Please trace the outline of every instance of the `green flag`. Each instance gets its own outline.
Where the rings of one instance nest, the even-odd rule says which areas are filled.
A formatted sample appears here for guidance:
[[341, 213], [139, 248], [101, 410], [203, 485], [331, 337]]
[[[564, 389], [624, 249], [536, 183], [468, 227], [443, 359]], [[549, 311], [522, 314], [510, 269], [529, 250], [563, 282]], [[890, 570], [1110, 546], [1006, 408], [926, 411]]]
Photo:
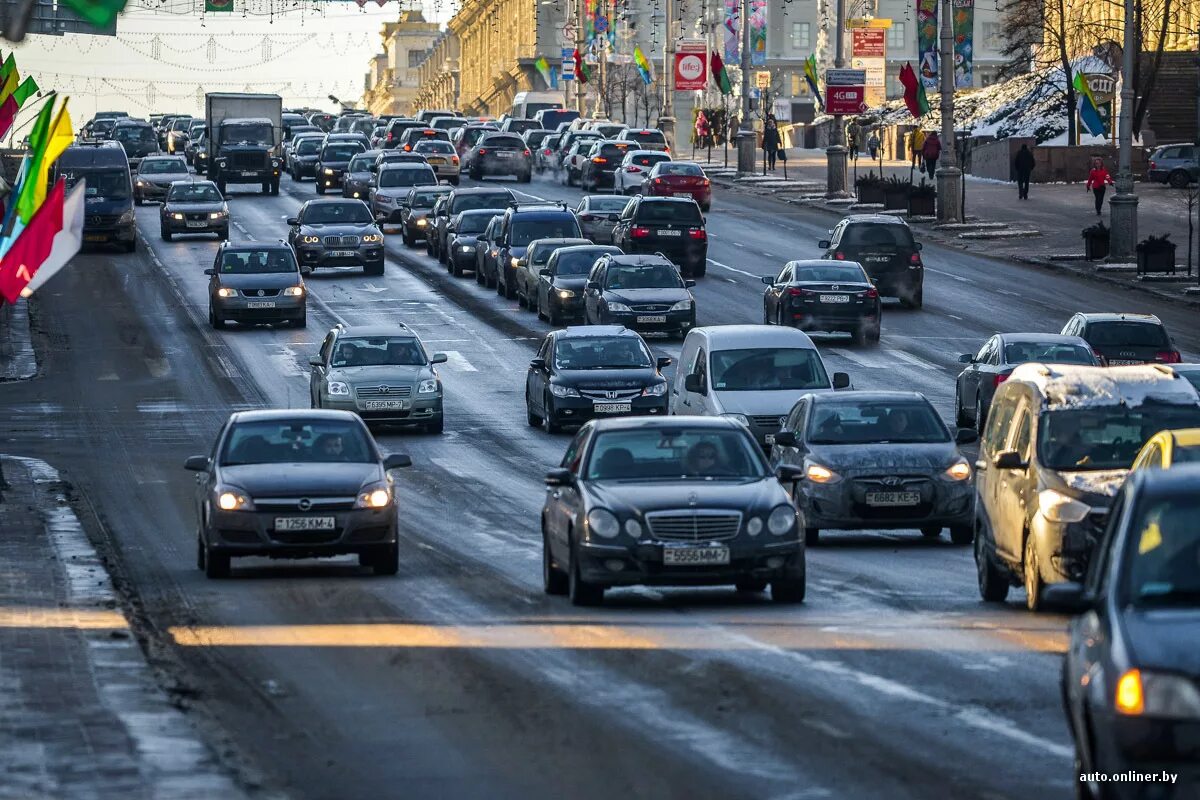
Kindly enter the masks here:
[[24, 104], [25, 101], [40, 89], [32, 77], [28, 77], [13, 91], [13, 96], [19, 106]]
[[1, 85], [16, 68], [15, 61], [13, 54], [10, 52], [9, 56], [4, 61], [2, 65], [0, 65], [0, 83]]
[[52, 99], [44, 104], [36, 120], [30, 136], [30, 151], [27, 157], [27, 169], [16, 200], [17, 213], [23, 224], [27, 224], [36, 209], [37, 184], [48, 143], [52, 114], [55, 103]]
[[102, 28], [110, 25], [125, 6], [127, 0], [60, 0], [81, 17], [94, 26]]

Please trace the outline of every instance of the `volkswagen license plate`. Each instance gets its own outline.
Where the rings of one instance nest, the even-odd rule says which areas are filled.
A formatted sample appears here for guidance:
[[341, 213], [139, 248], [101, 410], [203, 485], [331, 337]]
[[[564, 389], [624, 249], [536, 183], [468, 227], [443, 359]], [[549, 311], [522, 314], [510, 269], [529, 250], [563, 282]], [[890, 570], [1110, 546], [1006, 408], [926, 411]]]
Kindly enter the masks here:
[[724, 546], [704, 547], [665, 545], [663, 549], [663, 565], [669, 565], [690, 566], [695, 565], [726, 565], [730, 563], [730, 553], [729, 548]]
[[186, 221], [186, 227], [190, 229], [194, 228], [198, 229], [202, 229], [208, 226], [205, 221]]
[[275, 301], [248, 301], [246, 305], [248, 309], [266, 309], [275, 308], [276, 304]]
[[659, 230], [657, 232], [659, 236], [674, 237], [680, 237], [682, 234], [682, 232], [678, 230]]
[[616, 403], [598, 402], [593, 404], [593, 409], [595, 413], [627, 413], [631, 411], [632, 407], [631, 403]]
[[408, 401], [404, 400], [378, 400], [374, 401], [363, 401], [364, 410], [372, 411], [373, 410], [405, 410], [408, 406]]
[[819, 296], [819, 301], [822, 303], [839, 304], [846, 304], [850, 302], [850, 297], [847, 295], [839, 295], [823, 294]]
[[336, 526], [335, 517], [330, 516], [322, 517], [275, 517], [275, 531], [325, 531], [334, 530]]
[[636, 317], [636, 322], [640, 324], [662, 324], [666, 322], [666, 318], [665, 315], [650, 315], [648, 316], [640, 316]]
[[327, 253], [328, 257], [341, 258], [351, 258], [357, 255], [356, 251], [348, 250], [334, 250]]
[[885, 507], [904, 506], [912, 506], [920, 503], [920, 492], [892, 491], [867, 492], [865, 498], [867, 504], [871, 506]]

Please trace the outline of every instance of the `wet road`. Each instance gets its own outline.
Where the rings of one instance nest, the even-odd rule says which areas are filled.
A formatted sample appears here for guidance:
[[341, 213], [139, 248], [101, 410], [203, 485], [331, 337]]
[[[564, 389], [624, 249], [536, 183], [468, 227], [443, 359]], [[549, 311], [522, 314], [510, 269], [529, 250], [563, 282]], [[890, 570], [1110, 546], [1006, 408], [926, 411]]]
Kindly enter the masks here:
[[[527, 427], [523, 407], [524, 369], [547, 325], [389, 236], [387, 273], [379, 279], [341, 270], [311, 277], [308, 329], [208, 329], [205, 275], [216, 249], [211, 239], [159, 241], [156, 206], [137, 209], [145, 246], [134, 256], [88, 253], [44, 289], [38, 320], [45, 373], [37, 382], [0, 389], [0, 408], [12, 422], [0, 435], [0, 451], [47, 458], [74, 483], [116, 557], [113, 565], [139, 605], [156, 651], [181, 664], [197, 703], [269, 780], [293, 797], [636, 797], [793, 798], [1066, 797], [1071, 787], [1071, 752], [1057, 685], [1063, 618], [1025, 613], [1020, 589], [1006, 606], [985, 606], [978, 598], [970, 550], [908, 532], [830, 533], [808, 554], [809, 598], [797, 608], [725, 589], [618, 590], [598, 609], [577, 609], [541, 593], [539, 514], [544, 470], [557, 464], [568, 439]], [[447, 433], [380, 435], [384, 450], [411, 453], [416, 467], [398, 473], [403, 565], [397, 578], [372, 578], [351, 559], [319, 562], [238, 561], [230, 581], [206, 581], [195, 567], [194, 478], [181, 469], [184, 457], [205, 451], [230, 410], [308, 404], [308, 359], [332, 324], [398, 321], [416, 328], [431, 351], [446, 351]], [[924, 310], [886, 309], [881, 346], [861, 349], [840, 338], [819, 342], [831, 369], [849, 371], [858, 388], [904, 388], [925, 392], [950, 423], [957, 358], [997, 331], [1056, 330], [1074, 310], [1153, 311], [1163, 317], [1186, 355], [1200, 349], [1184, 310], [1063, 276], [928, 246]], [[700, 325], [761, 321], [761, 274], [773, 274], [788, 258], [811, 257], [831, 218], [725, 192], [709, 214], [711, 268], [696, 290]], [[313, 187], [285, 180], [280, 197], [235, 194], [231, 202], [235, 240], [276, 240]], [[575, 200], [579, 192], [539, 180], [516, 188], [534, 198]], [[677, 356], [680, 343], [657, 341], [656, 350]]]

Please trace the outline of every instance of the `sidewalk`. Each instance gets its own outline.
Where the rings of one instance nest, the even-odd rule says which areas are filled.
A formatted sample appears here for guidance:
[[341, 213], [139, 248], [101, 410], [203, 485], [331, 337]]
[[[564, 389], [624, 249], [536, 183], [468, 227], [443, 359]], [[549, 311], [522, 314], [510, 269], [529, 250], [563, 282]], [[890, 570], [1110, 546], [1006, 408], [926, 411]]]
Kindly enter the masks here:
[[158, 685], [123, 613], [104, 567], [65, 498], [57, 473], [43, 462], [0, 455], [0, 775], [0, 799], [67, 798], [177, 800], [243, 797], [242, 793], [216, 763], [184, 714], [172, 705]]
[[37, 365], [32, 340], [28, 310], [28, 301], [22, 299], [14, 306], [0, 300], [0, 383], [12, 381], [28, 380], [37, 374]]

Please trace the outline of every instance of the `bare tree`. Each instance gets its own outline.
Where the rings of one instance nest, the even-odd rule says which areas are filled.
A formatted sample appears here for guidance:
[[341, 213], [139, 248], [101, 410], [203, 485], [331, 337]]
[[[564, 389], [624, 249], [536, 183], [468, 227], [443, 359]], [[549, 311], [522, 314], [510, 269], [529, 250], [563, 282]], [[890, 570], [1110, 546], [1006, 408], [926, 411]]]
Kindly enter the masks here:
[[[1061, 95], [1063, 112], [1067, 119], [1068, 144], [1077, 144], [1076, 95], [1073, 83], [1075, 75], [1072, 59], [1079, 54], [1085, 37], [1082, 23], [1085, 17], [1081, 4], [1067, 0], [999, 0], [1005, 44], [1001, 52], [1008, 61], [1001, 70], [1001, 78], [1031, 71], [1046, 73], [1046, 86]], [[1088, 53], [1096, 42], [1088, 42]]]

